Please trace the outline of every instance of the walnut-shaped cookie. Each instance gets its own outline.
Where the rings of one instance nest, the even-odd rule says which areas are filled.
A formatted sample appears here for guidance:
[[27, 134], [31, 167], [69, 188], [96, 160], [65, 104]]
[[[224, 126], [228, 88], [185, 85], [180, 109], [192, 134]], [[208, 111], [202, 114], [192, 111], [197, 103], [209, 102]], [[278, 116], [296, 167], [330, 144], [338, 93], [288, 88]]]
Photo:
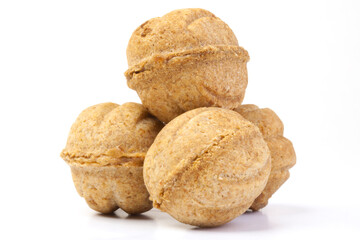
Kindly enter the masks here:
[[152, 208], [152, 204], [149, 200], [149, 195], [145, 187], [143, 180], [143, 163], [146, 153], [156, 136], [163, 126], [161, 122], [149, 114], [141, 104], [133, 103], [127, 103], [120, 105], [113, 103], [103, 103], [88, 108], [80, 114], [71, 128], [65, 149], [61, 152], [61, 157], [70, 165], [75, 186], [80, 196], [84, 197], [88, 205], [95, 210], [102, 213], [110, 213], [119, 208], [130, 214], [136, 214], [144, 212]]
[[282, 122], [275, 112], [268, 108], [261, 109], [252, 104], [245, 104], [235, 109], [235, 111], [241, 114], [245, 118], [257, 126], [260, 130], [268, 146], [271, 153], [271, 171], [268, 182], [264, 190], [250, 207], [253, 210], [258, 210], [264, 207], [268, 204], [268, 200], [281, 186], [290, 176], [289, 169], [295, 165], [296, 161], [296, 155], [291, 141], [283, 136], [284, 126]]
[[180, 222], [203, 227], [211, 227], [221, 225], [232, 220], [247, 210], [263, 190], [267, 182], [270, 173], [271, 163], [270, 151], [258, 128], [239, 114], [233, 111], [225, 109], [211, 107], [194, 109], [183, 114], [174, 119], [165, 126], [158, 135], [147, 153], [144, 163], [144, 181], [155, 207], [169, 214]]
[[128, 69], [125, 73], [129, 87], [136, 90], [144, 106], [155, 116], [163, 122], [167, 122], [184, 112], [196, 108], [214, 106], [231, 109], [240, 106], [245, 94], [248, 78], [246, 65], [249, 59], [248, 52], [238, 45], [237, 38], [227, 24], [210, 12], [202, 9], [179, 9], [171, 12], [161, 17], [150, 19], [135, 30], [129, 41], [127, 49]]

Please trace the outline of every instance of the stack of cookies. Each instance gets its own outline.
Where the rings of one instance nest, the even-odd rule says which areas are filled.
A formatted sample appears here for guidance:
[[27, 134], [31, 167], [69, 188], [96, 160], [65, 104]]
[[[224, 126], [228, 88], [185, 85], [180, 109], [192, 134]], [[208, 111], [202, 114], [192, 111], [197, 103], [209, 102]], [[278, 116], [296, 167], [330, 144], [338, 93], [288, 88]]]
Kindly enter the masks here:
[[244, 97], [248, 79], [246, 65], [249, 60], [248, 52], [240, 46], [234, 34], [227, 24], [213, 14], [203, 9], [181, 9], [169, 13], [161, 17], [151, 19], [137, 28], [131, 36], [127, 49], [128, 69], [125, 73], [129, 87], [137, 92], [143, 104], [127, 103], [120, 105], [112, 103], [99, 104], [86, 109], [79, 116], [71, 128], [66, 146], [60, 155], [71, 167], [75, 187], [91, 208], [102, 213], [110, 213], [120, 208], [130, 214], [138, 214], [149, 210], [153, 206], [169, 214], [181, 222], [197, 226], [206, 227], [218, 226], [230, 221], [250, 209], [256, 211], [266, 206], [269, 199], [289, 177], [289, 169], [295, 164], [296, 158], [292, 143], [283, 136], [284, 127], [282, 122], [274, 112], [267, 108], [262, 109], [253, 104], [241, 105]]

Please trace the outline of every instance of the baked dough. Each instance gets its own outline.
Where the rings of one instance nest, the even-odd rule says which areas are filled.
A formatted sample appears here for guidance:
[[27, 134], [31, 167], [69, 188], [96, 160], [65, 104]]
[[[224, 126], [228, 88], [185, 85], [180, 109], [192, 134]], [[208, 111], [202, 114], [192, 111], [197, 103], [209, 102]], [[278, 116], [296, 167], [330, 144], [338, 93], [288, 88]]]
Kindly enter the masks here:
[[232, 220], [247, 210], [264, 188], [270, 174], [271, 164], [270, 151], [258, 128], [239, 114], [230, 110], [213, 107], [209, 108], [200, 108], [189, 111], [179, 116], [166, 125], [159, 134], [147, 153], [144, 164], [144, 180], [154, 206], [168, 213], [180, 222], [203, 227], [211, 227], [221, 225]]
[[283, 136], [284, 126], [282, 122], [275, 112], [268, 108], [259, 109], [256, 105], [251, 104], [242, 105], [234, 110], [239, 113], [246, 119], [250, 121], [259, 128], [268, 146], [271, 153], [272, 164], [271, 171], [268, 182], [264, 190], [250, 207], [253, 210], [258, 210], [264, 207], [268, 204], [268, 200], [290, 176], [289, 169], [295, 165], [296, 161], [296, 155], [291, 141]]
[[148, 199], [149, 195], [145, 187], [143, 179], [143, 161], [146, 153], [156, 136], [163, 126], [161, 122], [149, 114], [141, 104], [133, 103], [127, 103], [120, 105], [113, 103], [103, 103], [88, 108], [80, 114], [71, 128], [65, 149], [61, 152], [61, 157], [70, 165], [75, 186], [80, 196], [84, 197], [88, 205], [93, 209], [102, 213], [110, 213], [119, 208], [130, 214], [135, 214], [145, 212], [152, 208], [152, 202]]
[[203, 9], [179, 9], [171, 12], [161, 17], [151, 19], [137, 28], [131, 36], [127, 49], [128, 69], [125, 73], [129, 87], [136, 90], [144, 106], [157, 118], [166, 123], [182, 113], [195, 108], [213, 106], [230, 109], [240, 106], [244, 96], [248, 78], [246, 64], [249, 60], [248, 52], [238, 45], [238, 41], [229, 26], [213, 14]]

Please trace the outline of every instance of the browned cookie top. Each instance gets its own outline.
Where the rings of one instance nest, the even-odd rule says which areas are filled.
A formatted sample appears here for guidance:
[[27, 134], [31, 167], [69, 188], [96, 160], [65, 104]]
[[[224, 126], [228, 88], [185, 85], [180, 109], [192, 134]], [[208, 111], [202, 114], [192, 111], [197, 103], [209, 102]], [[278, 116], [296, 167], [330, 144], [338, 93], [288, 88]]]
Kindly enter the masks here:
[[112, 165], [131, 161], [132, 160], [141, 164], [149, 147], [150, 147], [157, 134], [161, 129], [163, 125], [159, 120], [149, 114], [141, 104], [133, 103], [127, 103], [120, 105], [113, 103], [104, 103], [92, 106], [86, 109], [80, 114], [71, 128], [65, 149], [61, 153], [62, 158], [69, 163], [91, 164]]
[[181, 9], [173, 11], [161, 17], [154, 18], [147, 21], [137, 28], [132, 35], [128, 43], [127, 52], [128, 63], [129, 67], [140, 63], [146, 59], [158, 54], [165, 55], [172, 53], [177, 53], [192, 50], [198, 50], [207, 46], [233, 46], [239, 49], [238, 42], [234, 34], [227, 24], [210, 12], [203, 9], [195, 9]]

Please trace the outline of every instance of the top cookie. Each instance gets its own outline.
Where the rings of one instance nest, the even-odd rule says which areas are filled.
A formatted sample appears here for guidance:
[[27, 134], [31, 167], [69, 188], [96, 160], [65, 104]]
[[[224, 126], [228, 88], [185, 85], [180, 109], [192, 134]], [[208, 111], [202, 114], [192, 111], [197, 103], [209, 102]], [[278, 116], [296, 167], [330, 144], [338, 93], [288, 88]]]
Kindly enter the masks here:
[[149, 112], [160, 120], [166, 123], [183, 113], [196, 108], [213, 106], [230, 109], [234, 109], [240, 105], [244, 97], [248, 79], [246, 65], [249, 60], [248, 52], [238, 45], [237, 39], [228, 25], [208, 11], [201, 9], [181, 9], [169, 13], [159, 18], [154, 18], [146, 22], [136, 29], [132, 35], [127, 48], [127, 55], [129, 68], [125, 73], [129, 87], [137, 92], [143, 104]]

